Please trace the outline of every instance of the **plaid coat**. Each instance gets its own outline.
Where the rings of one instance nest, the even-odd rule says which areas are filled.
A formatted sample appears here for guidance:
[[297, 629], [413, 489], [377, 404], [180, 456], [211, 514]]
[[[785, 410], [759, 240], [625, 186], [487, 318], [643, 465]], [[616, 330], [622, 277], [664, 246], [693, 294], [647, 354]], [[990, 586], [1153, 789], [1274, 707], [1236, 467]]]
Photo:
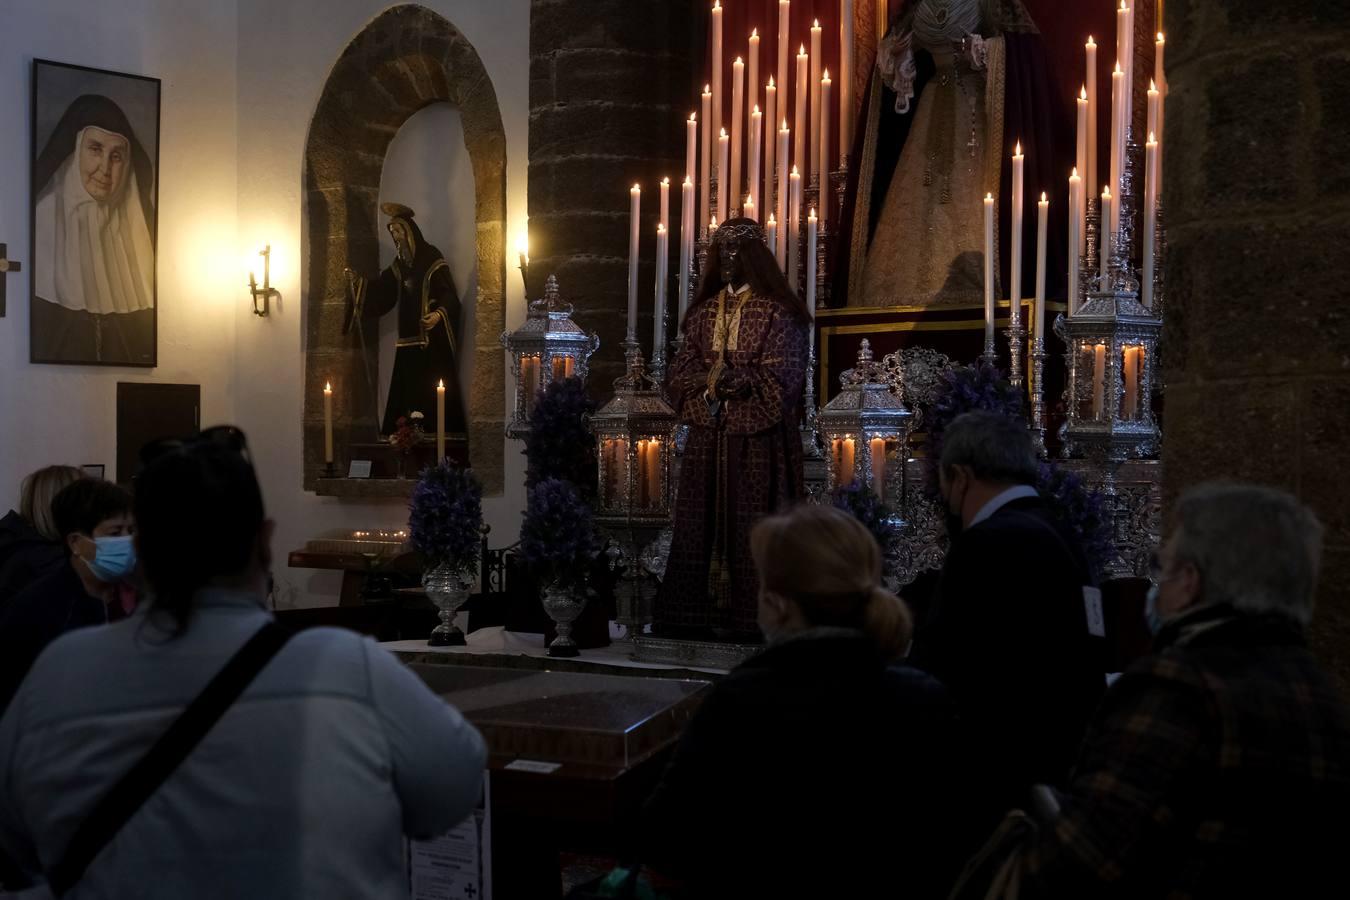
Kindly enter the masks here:
[[1281, 616], [1241, 614], [1225, 606], [1197, 610], [1170, 623], [1157, 638], [1154, 654], [1136, 663], [1109, 691], [1091, 728], [1055, 827], [1044, 829], [1025, 859], [1033, 893], [1043, 897], [1102, 898], [1314, 897], [1350, 895], [1342, 854], [1350, 847], [1350, 710], [1307, 649], [1301, 630]]

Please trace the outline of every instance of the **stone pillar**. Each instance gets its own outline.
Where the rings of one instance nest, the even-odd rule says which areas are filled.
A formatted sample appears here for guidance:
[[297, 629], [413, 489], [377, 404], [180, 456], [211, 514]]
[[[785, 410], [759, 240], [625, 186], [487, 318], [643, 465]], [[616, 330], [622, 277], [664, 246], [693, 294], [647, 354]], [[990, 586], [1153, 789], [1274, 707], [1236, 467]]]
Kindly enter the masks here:
[[[597, 400], [609, 395], [611, 382], [622, 373], [627, 289], [629, 190], [635, 182], [643, 188], [638, 337], [647, 355], [651, 353], [655, 238], [661, 177], [671, 178], [671, 234], [679, 235], [680, 186], [684, 171], [684, 120], [697, 106], [693, 58], [702, 56], [706, 12], [696, 15], [692, 0], [532, 0], [528, 201], [531, 260], [530, 297], [539, 297], [548, 273], [557, 274], [564, 295], [575, 305], [577, 323], [601, 336], [601, 350], [591, 359], [589, 386]], [[672, 237], [671, 275], [678, 270], [678, 239]], [[669, 290], [672, 310], [676, 292]]]
[[1344, 262], [1350, 227], [1350, 5], [1312, 0], [1273, 4], [1251, 0], [1169, 0], [1165, 5], [1169, 91], [1166, 114], [1164, 204], [1171, 252], [1166, 264], [1167, 304], [1163, 354], [1166, 375], [1165, 476], [1168, 499], [1187, 486], [1216, 477], [1261, 482], [1289, 490], [1314, 507], [1326, 528], [1324, 564], [1312, 637], [1320, 656], [1350, 688], [1350, 363], [1350, 294]]

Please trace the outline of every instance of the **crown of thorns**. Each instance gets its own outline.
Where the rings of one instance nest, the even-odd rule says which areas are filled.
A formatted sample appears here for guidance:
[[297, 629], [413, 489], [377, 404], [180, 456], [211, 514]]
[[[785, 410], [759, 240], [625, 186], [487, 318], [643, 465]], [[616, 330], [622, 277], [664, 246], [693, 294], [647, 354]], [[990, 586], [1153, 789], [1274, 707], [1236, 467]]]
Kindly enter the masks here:
[[734, 241], [738, 243], [751, 240], [763, 242], [765, 238], [764, 232], [758, 224], [751, 222], [744, 222], [720, 226], [714, 234], [712, 239], [714, 243], [723, 243]]

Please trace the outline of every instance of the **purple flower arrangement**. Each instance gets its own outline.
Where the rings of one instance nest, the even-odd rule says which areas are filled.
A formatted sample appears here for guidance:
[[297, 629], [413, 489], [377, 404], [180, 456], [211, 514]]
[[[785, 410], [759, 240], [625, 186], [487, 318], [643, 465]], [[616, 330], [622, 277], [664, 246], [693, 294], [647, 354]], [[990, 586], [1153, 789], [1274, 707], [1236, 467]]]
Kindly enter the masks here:
[[529, 417], [529, 431], [524, 440], [524, 452], [527, 457], [526, 487], [531, 487], [549, 478], [566, 480], [578, 486], [586, 496], [594, 496], [597, 478], [596, 441], [588, 426], [588, 421], [595, 408], [586, 394], [582, 380], [576, 376], [550, 382], [539, 394]]
[[522, 523], [519, 552], [524, 563], [542, 586], [553, 582], [563, 587], [584, 588], [594, 561], [602, 548], [593, 523], [591, 510], [576, 485], [562, 479], [546, 478], [528, 489], [526, 512]]
[[481, 484], [471, 470], [459, 468], [445, 460], [437, 465], [426, 468], [421, 474], [413, 492], [410, 507], [409, 528], [411, 544], [431, 566], [449, 564], [459, 575], [472, 575], [477, 572], [481, 552], [482, 496]]
[[849, 485], [836, 487], [831, 494], [832, 505], [847, 512], [860, 521], [875, 538], [885, 555], [895, 536], [895, 528], [892, 521], [892, 510], [869, 488], [856, 480]]
[[1112, 525], [1105, 508], [1104, 496], [1097, 490], [1089, 491], [1076, 474], [1051, 462], [1041, 462], [1037, 489], [1054, 513], [1078, 535], [1095, 577], [1100, 580], [1107, 566], [1116, 555], [1112, 532]]

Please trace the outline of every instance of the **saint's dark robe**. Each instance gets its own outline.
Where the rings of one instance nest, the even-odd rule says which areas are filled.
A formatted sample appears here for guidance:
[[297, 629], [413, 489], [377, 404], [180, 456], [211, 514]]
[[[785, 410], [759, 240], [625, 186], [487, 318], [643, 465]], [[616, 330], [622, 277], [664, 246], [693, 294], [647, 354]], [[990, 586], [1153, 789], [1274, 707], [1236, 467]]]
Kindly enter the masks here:
[[[807, 355], [807, 323], [774, 298], [743, 294], [725, 293], [690, 309], [685, 322], [685, 346], [673, 365], [669, 386], [671, 402], [689, 432], [680, 467], [672, 547], [654, 615], [658, 627], [671, 631], [715, 630], [745, 636], [757, 634], [757, 579], [749, 548], [749, 532], [754, 523], [804, 497], [800, 413]], [[734, 397], [724, 400], [715, 418], [704, 401], [709, 373], [717, 363], [722, 336], [718, 330], [719, 308], [726, 328], [725, 387]]]
[[[436, 387], [439, 380], [446, 385], [446, 433], [450, 439], [466, 437], [465, 417], [458, 367], [461, 306], [448, 265], [436, 248], [426, 244], [418, 231], [416, 235], [416, 254], [411, 266], [399, 257], [366, 287], [362, 314], [375, 317], [397, 310], [398, 336], [390, 386], [381, 429], [383, 434], [392, 434], [397, 428], [397, 419], [415, 410], [424, 414], [423, 427], [428, 433], [436, 430]], [[429, 328], [422, 324], [423, 317], [435, 314], [438, 320]]]

